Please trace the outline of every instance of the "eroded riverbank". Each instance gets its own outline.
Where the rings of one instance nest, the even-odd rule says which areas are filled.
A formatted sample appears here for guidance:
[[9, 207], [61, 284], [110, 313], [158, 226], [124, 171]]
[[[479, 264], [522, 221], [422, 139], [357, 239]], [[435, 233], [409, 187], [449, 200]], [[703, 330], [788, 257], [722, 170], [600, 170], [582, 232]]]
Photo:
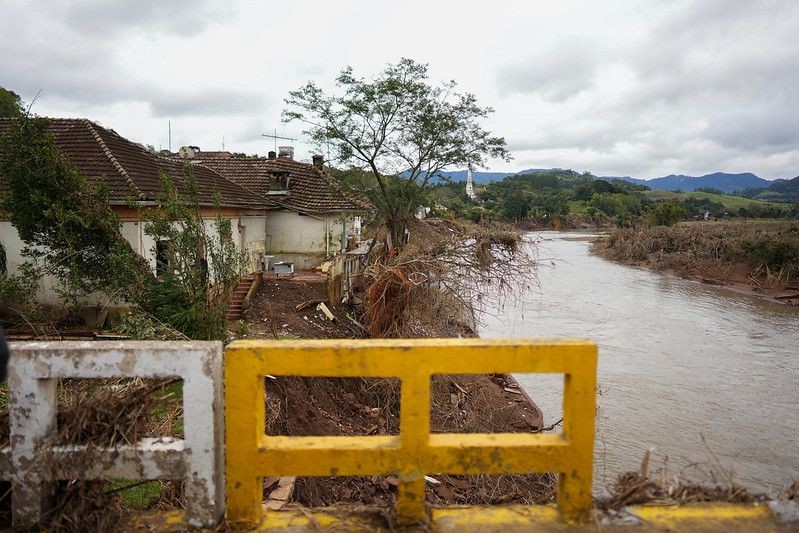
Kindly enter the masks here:
[[789, 221], [738, 220], [734, 221], [708, 221], [680, 223], [670, 227], [647, 227], [615, 230], [596, 241], [591, 250], [601, 257], [629, 265], [644, 267], [713, 285], [723, 286], [740, 293], [790, 305], [799, 305], [799, 222]]

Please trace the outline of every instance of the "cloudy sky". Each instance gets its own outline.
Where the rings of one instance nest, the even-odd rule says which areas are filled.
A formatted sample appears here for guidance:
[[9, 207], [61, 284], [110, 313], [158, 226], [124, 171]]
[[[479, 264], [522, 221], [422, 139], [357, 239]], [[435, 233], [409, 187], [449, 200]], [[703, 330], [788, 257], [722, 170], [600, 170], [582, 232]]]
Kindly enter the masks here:
[[[166, 148], [171, 119], [173, 149], [190, 143], [207, 150], [226, 149], [263, 154], [273, 146], [260, 133], [277, 131], [280, 136], [301, 137], [301, 126], [281, 123], [280, 116], [287, 93], [310, 79], [328, 87], [339, 69], [351, 64], [358, 74], [368, 75], [405, 56], [428, 63], [434, 80], [456, 79], [462, 90], [476, 93], [481, 103], [497, 109], [486, 126], [506, 139], [515, 159], [511, 163], [495, 162], [490, 169], [500, 171], [539, 167], [562, 167], [604, 175], [628, 175], [649, 178], [671, 173], [752, 172], [769, 179], [799, 175], [799, 3], [795, 0], [677, 0], [529, 1], [508, 2], [351, 0], [260, 2], [183, 0], [59, 0], [31, 2], [0, 0], [0, 86], [13, 90], [29, 102], [38, 94], [33, 110], [40, 115], [91, 118], [134, 141]], [[301, 141], [295, 142], [298, 158], [308, 158], [310, 148]]]

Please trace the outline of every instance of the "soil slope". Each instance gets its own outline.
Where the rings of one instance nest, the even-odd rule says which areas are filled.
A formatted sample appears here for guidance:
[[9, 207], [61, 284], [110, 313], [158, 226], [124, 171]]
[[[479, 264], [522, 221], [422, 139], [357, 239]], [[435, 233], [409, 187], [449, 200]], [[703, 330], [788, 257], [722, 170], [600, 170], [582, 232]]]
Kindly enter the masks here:
[[[399, 383], [397, 379], [279, 377], [266, 380], [267, 433], [281, 435], [390, 435], [399, 433]], [[433, 432], [536, 432], [541, 430], [542, 419], [540, 411], [526, 397], [511, 378], [501, 375], [435, 376], [431, 385], [431, 428]], [[337, 320], [330, 322], [315, 306], [325, 296], [318, 288], [289, 280], [269, 280], [260, 288], [247, 312], [248, 338], [355, 338], [365, 336], [354, 316], [354, 310], [325, 302]], [[436, 482], [428, 482], [428, 501], [434, 504], [543, 503], [554, 501], [557, 477], [550, 474], [487, 476], [450, 476], [433, 474]], [[390, 477], [306, 478], [296, 480], [292, 501], [314, 507], [345, 503], [377, 504], [383, 506], [392, 503], [396, 495], [397, 478]], [[264, 496], [268, 498], [274, 484], [273, 480], [268, 480]]]

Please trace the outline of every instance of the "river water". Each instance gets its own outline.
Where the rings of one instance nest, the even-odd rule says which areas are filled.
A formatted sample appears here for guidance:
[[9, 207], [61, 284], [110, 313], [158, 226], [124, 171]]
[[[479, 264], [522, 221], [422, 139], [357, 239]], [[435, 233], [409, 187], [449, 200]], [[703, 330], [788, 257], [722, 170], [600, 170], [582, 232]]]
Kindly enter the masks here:
[[[530, 235], [538, 242], [539, 282], [484, 317], [480, 333], [482, 337], [576, 337], [592, 339], [599, 344], [599, 356], [594, 488], [598, 494], [621, 472], [639, 468], [644, 451], [653, 447], [651, 468], [663, 468], [697, 481], [712, 481], [712, 475], [726, 479], [725, 471], [734, 470], [735, 479], [752, 491], [772, 493], [799, 478], [799, 308], [770, 303], [724, 289], [606, 261], [589, 253], [590, 243], [567, 233], [543, 232]], [[543, 411], [546, 425], [562, 417], [562, 375], [517, 375], [517, 379]]]

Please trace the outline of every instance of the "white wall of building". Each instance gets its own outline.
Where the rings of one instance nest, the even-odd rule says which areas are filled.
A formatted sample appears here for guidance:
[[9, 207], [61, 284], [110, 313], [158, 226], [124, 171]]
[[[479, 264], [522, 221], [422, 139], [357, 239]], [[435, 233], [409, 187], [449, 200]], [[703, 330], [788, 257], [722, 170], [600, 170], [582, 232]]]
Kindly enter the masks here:
[[[19, 271], [19, 266], [27, 259], [21, 255], [26, 243], [21, 240], [17, 231], [10, 221], [4, 220], [0, 222], [0, 241], [5, 249], [6, 257], [6, 270], [8, 274], [17, 274]], [[51, 277], [47, 277], [40, 282], [40, 289], [37, 297], [42, 303], [49, 304], [57, 303], [59, 299], [55, 290], [56, 284], [56, 280]]]
[[253, 272], [260, 269], [260, 259], [262, 255], [266, 254], [269, 244], [266, 236], [267, 230], [268, 216], [262, 215], [245, 215], [240, 216], [238, 225], [239, 227], [240, 248], [246, 252], [247, 256], [249, 270]]
[[[240, 249], [246, 250], [250, 265], [250, 272], [258, 269], [258, 260], [268, 244], [265, 236], [267, 215], [248, 215], [231, 218], [232, 239]], [[124, 221], [121, 226], [121, 235], [128, 241], [135, 252], [144, 257], [154, 272], [156, 268], [156, 241], [144, 231], [144, 224], [137, 221]], [[0, 241], [6, 250], [6, 269], [9, 274], [16, 274], [25, 259], [22, 255], [24, 244], [10, 221], [0, 221]], [[41, 282], [37, 300], [46, 305], [58, 305], [61, 301], [55, 289], [57, 282], [54, 277], [45, 277]], [[215, 218], [205, 219], [207, 235], [218, 241], [218, 233], [215, 226]], [[87, 304], [105, 303], [105, 298], [97, 295], [87, 299]]]
[[337, 213], [328, 215], [305, 215], [289, 210], [270, 211], [266, 224], [266, 237], [268, 254], [275, 256], [274, 261], [294, 261], [296, 268], [313, 268], [319, 265], [328, 257], [340, 252], [346, 248], [347, 238], [354, 233], [355, 219], [354, 215]]

